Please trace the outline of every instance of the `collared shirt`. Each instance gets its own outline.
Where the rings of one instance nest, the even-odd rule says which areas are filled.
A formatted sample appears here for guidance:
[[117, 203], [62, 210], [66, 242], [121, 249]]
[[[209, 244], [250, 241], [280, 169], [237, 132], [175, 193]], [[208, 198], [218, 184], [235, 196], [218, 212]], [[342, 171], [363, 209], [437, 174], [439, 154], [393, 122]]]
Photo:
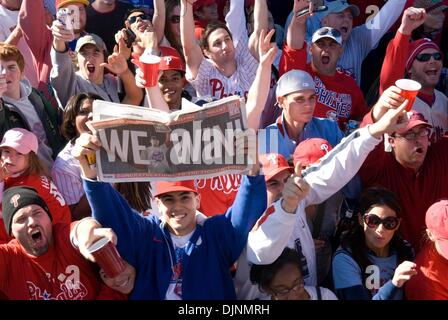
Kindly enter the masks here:
[[339, 129], [337, 122], [333, 120], [313, 117], [311, 121], [305, 124], [303, 130], [298, 137], [289, 137], [285, 124], [284, 113], [282, 114], [275, 123], [269, 126], [265, 130], [260, 130], [258, 135], [259, 149], [259, 154], [272, 153], [282, 154], [287, 159], [291, 157], [296, 147], [300, 142], [309, 138], [322, 138], [327, 140], [333, 147], [339, 143], [344, 136], [343, 132]]

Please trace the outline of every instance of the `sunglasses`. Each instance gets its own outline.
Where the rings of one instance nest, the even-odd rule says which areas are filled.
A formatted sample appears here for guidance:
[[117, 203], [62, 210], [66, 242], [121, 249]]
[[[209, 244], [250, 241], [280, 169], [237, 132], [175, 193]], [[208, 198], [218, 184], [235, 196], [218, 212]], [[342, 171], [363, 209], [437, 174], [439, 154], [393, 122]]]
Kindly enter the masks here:
[[145, 14], [140, 14], [142, 15], [133, 16], [129, 18], [128, 19], [129, 23], [132, 24], [136, 22], [138, 18], [141, 18], [143, 20], [150, 20], [150, 19], [149, 15]]
[[170, 20], [171, 23], [176, 24], [180, 23], [180, 16], [178, 15], [172, 15], [169, 20]]
[[318, 33], [319, 36], [323, 36], [329, 34], [333, 36], [334, 37], [341, 37], [342, 35], [339, 30], [331, 28], [325, 27], [326, 28], [322, 28]]
[[374, 214], [364, 214], [363, 219], [366, 224], [369, 228], [376, 228], [381, 224], [383, 224], [384, 228], [388, 230], [395, 230], [398, 226], [400, 220], [399, 218], [390, 216], [383, 219]]
[[297, 283], [291, 288], [278, 291], [276, 291], [272, 290], [272, 294], [276, 297], [276, 300], [283, 300], [287, 298], [289, 294], [293, 291], [297, 291], [301, 288], [305, 286], [304, 285], [303, 281], [299, 281], [301, 282]]
[[440, 52], [436, 52], [434, 53], [422, 53], [416, 56], [416, 60], [420, 61], [421, 62], [425, 62], [429, 61], [432, 56], [434, 59], [434, 60], [438, 61], [442, 60], [442, 55]]

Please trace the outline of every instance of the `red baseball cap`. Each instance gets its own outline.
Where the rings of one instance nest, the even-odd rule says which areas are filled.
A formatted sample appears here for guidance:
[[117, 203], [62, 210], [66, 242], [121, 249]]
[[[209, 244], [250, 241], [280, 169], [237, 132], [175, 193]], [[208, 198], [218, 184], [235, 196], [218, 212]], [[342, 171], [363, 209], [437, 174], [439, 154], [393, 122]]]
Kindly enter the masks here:
[[158, 197], [164, 194], [172, 192], [193, 192], [197, 194], [197, 189], [195, 185], [194, 180], [183, 180], [181, 181], [159, 181], [155, 183], [156, 191], [153, 197]]
[[293, 169], [288, 163], [284, 156], [280, 154], [269, 153], [267, 154], [260, 155], [260, 160], [263, 170], [265, 177], [265, 181], [268, 181], [276, 175], [284, 171], [288, 171], [293, 174]]
[[302, 166], [308, 166], [317, 162], [321, 158], [327, 154], [333, 148], [327, 140], [319, 138], [311, 138], [305, 140], [298, 144], [294, 151], [293, 158], [294, 166], [299, 160]]
[[442, 252], [444, 257], [448, 260], [448, 200], [442, 200], [437, 202], [430, 206], [426, 213], [425, 221], [427, 229], [429, 229], [436, 239], [437, 239], [439, 247]]
[[432, 127], [427, 121], [422, 114], [415, 111], [416, 110], [410, 110], [412, 111], [408, 112], [409, 119], [408, 123], [405, 128], [401, 129], [397, 131], [398, 134], [402, 134], [406, 132], [419, 125], [424, 125], [429, 128], [433, 128]]
[[5, 147], [9, 147], [24, 155], [32, 151], [37, 154], [38, 146], [38, 140], [35, 134], [25, 129], [21, 128], [14, 128], [5, 132], [2, 140], [0, 146], [0, 148]]
[[193, 10], [197, 10], [201, 8], [203, 6], [209, 6], [214, 4], [217, 2], [214, 0], [197, 0], [193, 5]]
[[172, 47], [160, 46], [161, 56], [161, 61], [159, 66], [159, 70], [176, 70], [180, 71], [185, 72], [185, 65], [178, 51]]

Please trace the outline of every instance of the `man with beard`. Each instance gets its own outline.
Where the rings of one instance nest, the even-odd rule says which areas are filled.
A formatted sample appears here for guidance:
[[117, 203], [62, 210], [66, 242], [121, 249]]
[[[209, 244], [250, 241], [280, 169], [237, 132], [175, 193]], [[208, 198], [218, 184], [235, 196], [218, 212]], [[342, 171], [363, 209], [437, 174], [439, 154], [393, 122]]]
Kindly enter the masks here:
[[435, 89], [439, 80], [442, 68], [443, 55], [436, 43], [429, 39], [421, 39], [411, 42], [409, 41], [413, 31], [424, 23], [428, 16], [424, 9], [411, 7], [405, 10], [403, 15], [402, 22], [393, 40], [389, 43], [381, 72], [380, 89], [381, 92], [397, 80], [406, 77], [419, 82], [422, 86], [412, 108], [423, 115], [433, 127], [430, 140], [435, 142], [448, 132], [448, 98], [441, 92]]
[[[281, 74], [292, 69], [301, 69], [311, 74], [314, 80], [316, 96], [316, 107], [314, 111], [314, 116], [327, 119], [337, 120], [341, 129], [345, 131], [348, 120], [360, 120], [368, 110], [362, 93], [355, 81], [349, 76], [344, 73], [337, 70], [337, 63], [343, 52], [343, 36], [337, 29], [326, 27], [321, 28], [314, 32], [310, 46], [309, 51], [311, 55], [311, 64], [307, 63], [308, 44], [304, 41], [307, 16], [293, 18], [287, 32], [287, 38], [280, 64], [279, 70]], [[295, 14], [309, 4], [306, 3], [300, 4], [296, 0], [293, 12]]]
[[[49, 86], [49, 77], [52, 67], [50, 53], [52, 46], [53, 36], [51, 30], [46, 24], [46, 14], [43, 1], [27, 0], [23, 0], [20, 10], [18, 23], [23, 34], [23, 38], [27, 43], [34, 58], [38, 81], [37, 87], [55, 107], [57, 104], [53, 92]], [[64, 9], [68, 9], [75, 19], [74, 28], [72, 38], [67, 44], [71, 55], [74, 55], [74, 51], [78, 38], [86, 34], [84, 30], [86, 23], [86, 13], [85, 9], [89, 2], [88, 0], [56, 0], [55, 3], [56, 10]], [[32, 59], [25, 61], [34, 61]]]
[[[448, 186], [446, 182], [448, 178], [448, 139], [444, 136], [436, 142], [430, 145], [429, 138], [431, 126], [421, 114], [413, 111], [408, 114], [409, 122], [405, 128], [394, 133], [389, 138], [389, 142], [392, 148], [392, 152], [385, 152], [382, 145], [377, 146], [369, 155], [358, 173], [362, 180], [364, 189], [371, 186], [382, 186], [396, 193], [400, 198], [403, 205], [403, 216], [400, 228], [404, 239], [409, 241], [417, 251], [420, 247], [425, 225], [425, 213], [430, 206], [440, 199], [448, 197]], [[382, 117], [385, 112], [391, 108], [396, 108], [405, 100], [399, 94], [400, 90], [393, 86], [386, 90], [380, 98], [383, 102], [374, 106], [371, 112], [364, 117], [362, 126], [377, 121]]]
[[[75, 239], [81, 238], [85, 234], [93, 234], [96, 241], [102, 236], [112, 239], [113, 234], [107, 229], [103, 229], [94, 219], [90, 218], [68, 224], [57, 224], [53, 226], [51, 220], [51, 213], [46, 204], [34, 189], [26, 187], [13, 187], [4, 192], [2, 201], [3, 217], [6, 230], [15, 238], [7, 244], [0, 245], [0, 291], [11, 300], [82, 300], [105, 299], [124, 299], [122, 294], [105, 286], [101, 281], [92, 264], [74, 247]], [[129, 293], [132, 289], [136, 271], [127, 263], [126, 268], [119, 276], [123, 276], [122, 286], [114, 286], [123, 293]]]

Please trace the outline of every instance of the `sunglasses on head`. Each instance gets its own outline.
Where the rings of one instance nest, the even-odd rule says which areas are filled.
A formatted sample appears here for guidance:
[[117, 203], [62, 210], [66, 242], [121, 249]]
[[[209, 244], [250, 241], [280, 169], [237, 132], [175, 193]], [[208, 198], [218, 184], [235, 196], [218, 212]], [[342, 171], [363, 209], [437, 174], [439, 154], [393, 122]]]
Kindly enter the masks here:
[[442, 55], [440, 52], [436, 52], [434, 53], [422, 53], [416, 56], [416, 60], [420, 61], [421, 62], [425, 62], [429, 61], [432, 56], [435, 59], [433, 60], [439, 61], [442, 59]]
[[172, 15], [170, 18], [170, 22], [174, 24], [180, 23], [180, 16], [178, 15]]
[[146, 14], [140, 14], [142, 15], [133, 16], [129, 18], [128, 19], [129, 23], [132, 24], [136, 22], [138, 18], [141, 18], [143, 20], [150, 20], [150, 17]]
[[324, 28], [318, 32], [318, 35], [321, 36], [329, 34], [333, 36], [334, 37], [340, 37], [342, 36], [340, 32], [336, 29], [330, 28]]
[[369, 228], [376, 228], [381, 224], [383, 224], [384, 228], [388, 230], [395, 230], [398, 226], [400, 220], [399, 218], [390, 216], [383, 219], [374, 214], [364, 214], [363, 219], [366, 224]]

